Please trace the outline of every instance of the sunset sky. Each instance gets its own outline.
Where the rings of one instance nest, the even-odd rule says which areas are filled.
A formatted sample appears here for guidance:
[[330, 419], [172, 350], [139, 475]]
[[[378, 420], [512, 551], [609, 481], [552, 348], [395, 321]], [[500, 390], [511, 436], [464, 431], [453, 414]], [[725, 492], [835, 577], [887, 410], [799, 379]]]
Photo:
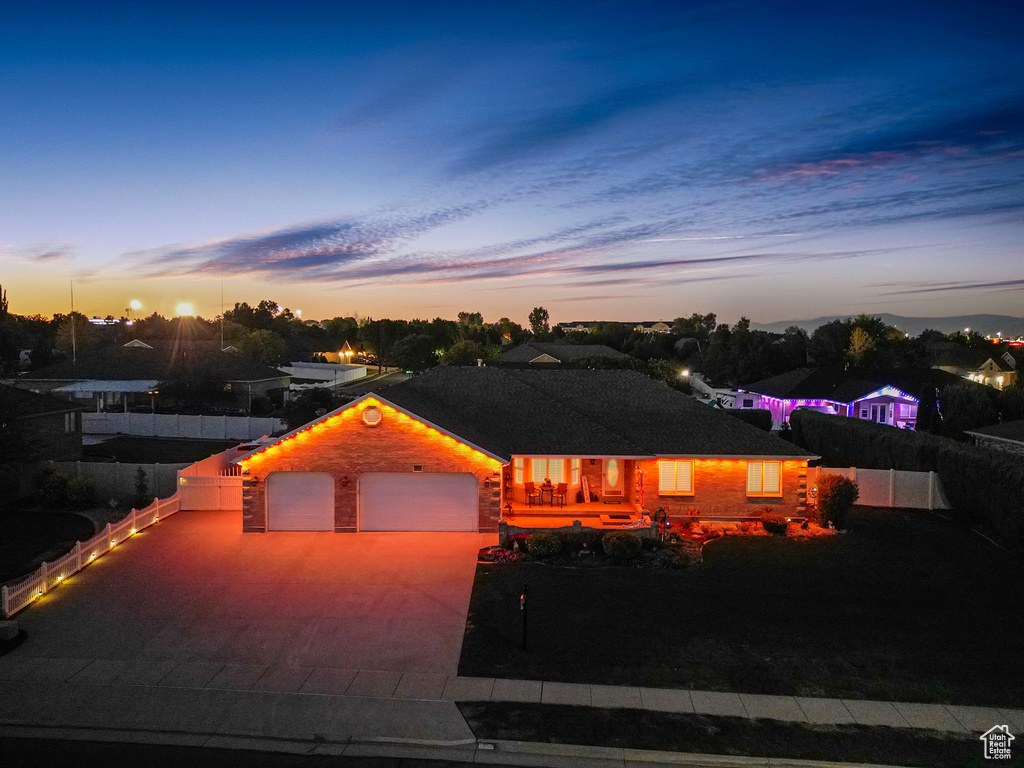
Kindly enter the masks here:
[[0, 28], [0, 278], [15, 313], [67, 311], [69, 280], [75, 280], [76, 308], [88, 314], [122, 314], [131, 298], [166, 314], [187, 300], [205, 317], [219, 313], [222, 278], [227, 302], [270, 298], [310, 316], [434, 317], [471, 309], [524, 322], [532, 306], [545, 305], [554, 320], [669, 318], [698, 311], [765, 321], [867, 311], [929, 316], [987, 312], [1024, 315], [1024, 5], [1010, 3], [550, 2], [537, 3], [138, 3], [8, 4]]

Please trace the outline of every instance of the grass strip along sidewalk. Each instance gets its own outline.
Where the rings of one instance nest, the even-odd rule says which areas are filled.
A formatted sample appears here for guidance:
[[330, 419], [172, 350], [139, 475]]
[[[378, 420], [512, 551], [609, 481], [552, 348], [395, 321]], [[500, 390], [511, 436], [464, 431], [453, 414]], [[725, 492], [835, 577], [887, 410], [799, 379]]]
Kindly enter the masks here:
[[786, 723], [780, 721], [631, 710], [501, 702], [459, 703], [460, 710], [478, 739], [510, 740], [739, 756], [767, 757], [939, 768], [962, 768], [985, 765], [982, 746], [976, 735], [916, 729], [849, 725], [817, 725]]

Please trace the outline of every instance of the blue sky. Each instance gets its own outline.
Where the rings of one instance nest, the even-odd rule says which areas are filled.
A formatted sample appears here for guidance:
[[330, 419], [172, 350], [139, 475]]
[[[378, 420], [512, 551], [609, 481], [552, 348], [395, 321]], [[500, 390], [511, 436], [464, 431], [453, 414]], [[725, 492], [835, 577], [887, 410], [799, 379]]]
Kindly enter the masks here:
[[919, 315], [1023, 311], [1024, 47], [1018, 43], [1024, 12], [996, 3], [587, 3], [412, 3], [26, 4], [7, 14], [0, 33], [0, 274], [16, 312], [53, 312], [66, 307], [66, 282], [74, 277], [79, 309], [118, 315], [133, 297], [164, 313], [189, 300], [207, 317], [218, 312], [222, 278], [228, 302], [272, 297], [315, 318], [357, 312], [365, 316], [451, 316], [462, 308], [521, 320], [540, 303], [557, 319], [657, 319], [700, 311], [767, 320], [866, 311]]

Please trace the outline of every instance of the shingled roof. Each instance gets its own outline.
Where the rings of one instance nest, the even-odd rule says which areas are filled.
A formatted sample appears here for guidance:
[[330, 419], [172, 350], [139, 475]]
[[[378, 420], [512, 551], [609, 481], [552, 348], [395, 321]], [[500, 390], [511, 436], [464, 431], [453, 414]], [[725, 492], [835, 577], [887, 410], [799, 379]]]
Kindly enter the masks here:
[[919, 399], [949, 384], [963, 384], [964, 380], [948, 372], [932, 369], [901, 369], [885, 372], [847, 369], [843, 366], [801, 367], [739, 388], [744, 391], [787, 400], [827, 400], [849, 404], [867, 396], [886, 386], [891, 386]]
[[547, 355], [560, 362], [568, 362], [587, 357], [619, 358], [626, 357], [623, 353], [605, 345], [597, 344], [573, 344], [561, 342], [525, 342], [504, 352], [498, 359], [498, 363], [529, 363], [540, 356]]
[[57, 414], [84, 410], [83, 406], [58, 397], [0, 384], [0, 419], [5, 421], [18, 420], [46, 414]]
[[806, 451], [724, 413], [714, 410], [637, 372], [612, 370], [555, 370], [451, 367], [434, 369], [398, 385], [379, 389], [376, 395], [496, 455], [509, 458], [513, 455], [640, 456], [672, 455], [689, 456], [771, 456], [812, 457]]
[[982, 427], [966, 431], [967, 434], [985, 437], [995, 438], [1008, 441], [1020, 443], [1024, 443], [1024, 419], [1020, 419], [985, 427]]
[[123, 346], [109, 346], [79, 355], [77, 361], [66, 360], [27, 373], [22, 378], [29, 381], [134, 380], [165, 380], [183, 368], [198, 364], [212, 371], [224, 381], [257, 381], [288, 376], [275, 368], [241, 358], [233, 354], [220, 351], [218, 342], [196, 341], [177, 343], [166, 341], [147, 341], [148, 346], [127, 347]]

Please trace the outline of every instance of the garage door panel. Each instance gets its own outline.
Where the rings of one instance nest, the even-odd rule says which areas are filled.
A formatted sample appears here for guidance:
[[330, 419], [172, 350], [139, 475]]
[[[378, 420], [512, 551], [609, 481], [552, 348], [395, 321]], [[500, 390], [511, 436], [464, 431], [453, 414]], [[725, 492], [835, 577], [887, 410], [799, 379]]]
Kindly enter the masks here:
[[479, 483], [474, 475], [467, 473], [368, 473], [361, 476], [359, 482], [359, 529], [365, 531], [477, 531], [479, 527]]
[[309, 472], [274, 472], [269, 475], [267, 481], [267, 496], [268, 530], [287, 531], [334, 531], [334, 479], [330, 474]]

